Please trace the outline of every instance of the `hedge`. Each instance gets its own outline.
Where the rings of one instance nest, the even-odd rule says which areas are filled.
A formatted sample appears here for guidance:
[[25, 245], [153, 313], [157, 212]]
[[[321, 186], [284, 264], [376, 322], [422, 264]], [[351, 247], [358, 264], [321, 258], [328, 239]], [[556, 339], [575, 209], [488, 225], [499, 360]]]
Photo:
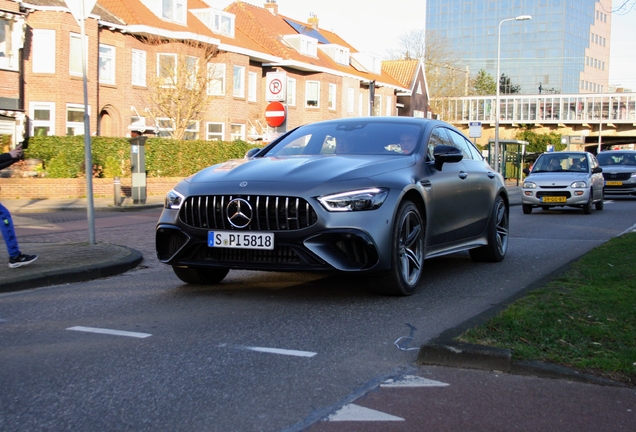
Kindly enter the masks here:
[[[257, 145], [238, 140], [231, 142], [195, 140], [189, 141], [153, 137], [146, 140], [145, 147], [146, 171], [148, 177], [186, 177], [204, 168], [230, 159], [243, 158], [246, 152]], [[28, 138], [25, 144], [25, 158], [33, 158], [42, 160], [46, 177], [53, 178], [67, 178], [84, 177], [84, 136], [37, 136]], [[127, 138], [113, 137], [96, 137], [91, 138], [91, 148], [94, 177], [131, 177], [131, 143]]]

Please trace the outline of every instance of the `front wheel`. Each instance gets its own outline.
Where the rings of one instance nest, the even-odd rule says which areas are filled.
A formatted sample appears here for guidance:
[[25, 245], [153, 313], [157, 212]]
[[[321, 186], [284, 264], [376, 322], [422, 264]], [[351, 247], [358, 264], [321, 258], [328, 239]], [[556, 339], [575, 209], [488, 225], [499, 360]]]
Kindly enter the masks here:
[[472, 260], [480, 262], [499, 262], [503, 260], [507, 251], [509, 231], [509, 209], [502, 197], [498, 196], [495, 202], [488, 232], [488, 245], [469, 250]]
[[601, 199], [595, 203], [595, 209], [598, 210], [603, 210], [604, 206], [604, 191], [601, 191]]
[[591, 214], [592, 212], [593, 194], [593, 190], [590, 190], [589, 194], [590, 192], [589, 198], [586, 204], [583, 205], [583, 213], [586, 214]]
[[227, 268], [211, 268], [207, 269], [199, 268], [186, 268], [173, 266], [173, 270], [177, 277], [182, 281], [190, 284], [205, 285], [213, 285], [219, 283], [225, 278], [229, 271]]
[[391, 270], [379, 275], [372, 276], [370, 280], [372, 291], [386, 295], [405, 296], [413, 294], [421, 279], [424, 259], [424, 246], [425, 224], [416, 205], [407, 200], [400, 205], [392, 232]]

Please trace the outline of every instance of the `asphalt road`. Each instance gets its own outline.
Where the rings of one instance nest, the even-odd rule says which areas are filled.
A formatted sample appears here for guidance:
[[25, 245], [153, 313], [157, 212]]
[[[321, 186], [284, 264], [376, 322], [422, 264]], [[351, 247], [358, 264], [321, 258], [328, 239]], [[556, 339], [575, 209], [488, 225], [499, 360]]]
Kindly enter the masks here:
[[[139, 249], [146, 258], [138, 269], [113, 278], [0, 295], [0, 430], [211, 430], [215, 431], [338, 430], [421, 430], [422, 424], [433, 430], [507, 430], [513, 420], [516, 430], [530, 430], [540, 412], [518, 410], [493, 419], [486, 409], [479, 409], [486, 397], [473, 398], [478, 382], [493, 382], [493, 373], [471, 371], [455, 379], [452, 370], [416, 366], [417, 348], [431, 338], [492, 307], [636, 223], [636, 200], [607, 201], [605, 209], [585, 216], [579, 210], [522, 214], [520, 206], [511, 208], [511, 244], [506, 259], [500, 264], [473, 263], [465, 253], [427, 261], [425, 282], [411, 298], [393, 298], [367, 294], [364, 285], [352, 277], [299, 274], [232, 272], [219, 287], [185, 285], [154, 258], [154, 227], [159, 211], [124, 214], [100, 214], [96, 221], [96, 239]], [[412, 417], [402, 409], [394, 414], [403, 421], [379, 423], [322, 421], [355, 402], [393, 411], [368, 399], [382, 393], [380, 383], [407, 375], [421, 376], [449, 384], [445, 393], [457, 395], [441, 408], [428, 399], [421, 405], [410, 404]], [[52, 215], [16, 215], [19, 239], [30, 242], [86, 241], [85, 216]], [[568, 393], [542, 380], [500, 376], [527, 405], [572, 406]], [[636, 430], [636, 396], [633, 389], [619, 389], [611, 394], [620, 424]], [[542, 430], [587, 430], [571, 428], [581, 407], [564, 411]], [[488, 398], [515, 401], [501, 392], [502, 386], [491, 385]], [[402, 395], [386, 396], [386, 405], [400, 405]], [[421, 423], [422, 416], [439, 419], [433, 423]], [[606, 391], [592, 386], [589, 395]]]

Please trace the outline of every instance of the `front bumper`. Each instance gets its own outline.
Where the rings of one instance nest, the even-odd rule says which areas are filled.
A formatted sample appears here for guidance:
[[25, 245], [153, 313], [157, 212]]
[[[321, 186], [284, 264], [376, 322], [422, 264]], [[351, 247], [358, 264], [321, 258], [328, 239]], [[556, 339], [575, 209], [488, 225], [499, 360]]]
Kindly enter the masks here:
[[535, 189], [522, 189], [522, 204], [543, 207], [572, 206], [584, 206], [589, 200], [591, 192], [589, 188], [583, 189], [561, 188], [539, 188]]

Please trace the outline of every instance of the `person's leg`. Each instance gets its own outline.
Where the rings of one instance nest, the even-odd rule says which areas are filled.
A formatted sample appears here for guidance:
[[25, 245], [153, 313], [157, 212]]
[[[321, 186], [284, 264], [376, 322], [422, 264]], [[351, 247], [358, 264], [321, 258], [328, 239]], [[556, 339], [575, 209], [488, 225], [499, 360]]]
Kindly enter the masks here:
[[15, 233], [13, 222], [9, 211], [0, 203], [0, 230], [5, 241], [8, 252], [10, 258], [16, 257], [20, 255], [20, 252], [17, 239]]

